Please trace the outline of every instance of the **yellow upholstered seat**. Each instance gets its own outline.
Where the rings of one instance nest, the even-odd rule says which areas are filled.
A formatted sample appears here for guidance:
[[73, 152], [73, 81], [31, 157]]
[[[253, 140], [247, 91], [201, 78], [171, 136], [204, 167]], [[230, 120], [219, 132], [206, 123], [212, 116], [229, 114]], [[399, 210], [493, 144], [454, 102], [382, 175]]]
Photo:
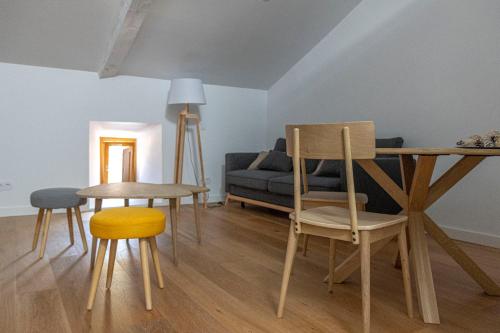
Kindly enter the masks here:
[[152, 237], [163, 232], [165, 228], [165, 215], [159, 210], [151, 208], [133, 207], [121, 207], [103, 210], [93, 215], [90, 221], [90, 231], [93, 236], [100, 239], [116, 239], [145, 238]]

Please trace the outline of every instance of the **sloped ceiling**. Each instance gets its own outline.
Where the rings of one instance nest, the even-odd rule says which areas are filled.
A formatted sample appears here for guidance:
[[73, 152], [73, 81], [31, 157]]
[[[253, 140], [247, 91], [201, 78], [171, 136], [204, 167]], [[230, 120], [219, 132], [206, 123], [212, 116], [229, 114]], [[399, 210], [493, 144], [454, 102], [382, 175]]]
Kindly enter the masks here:
[[[129, 53], [119, 70], [120, 74], [169, 79], [184, 76], [194, 76], [202, 78], [205, 83], [263, 89], [267, 89], [298, 61], [345, 17], [361, 0], [154, 0], [147, 16]], [[0, 0], [0, 61], [5, 62], [93, 71], [97, 71], [103, 60], [120, 5], [120, 0]]]

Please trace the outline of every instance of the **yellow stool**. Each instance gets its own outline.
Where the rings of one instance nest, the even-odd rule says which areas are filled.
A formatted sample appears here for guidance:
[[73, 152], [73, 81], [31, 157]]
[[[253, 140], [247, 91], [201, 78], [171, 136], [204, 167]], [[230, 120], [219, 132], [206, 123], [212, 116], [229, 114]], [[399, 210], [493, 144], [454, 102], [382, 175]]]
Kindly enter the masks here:
[[106, 288], [109, 289], [111, 284], [118, 239], [124, 239], [135, 238], [139, 239], [140, 245], [140, 253], [146, 304], [146, 309], [151, 310], [152, 308], [150, 279], [147, 254], [147, 242], [149, 242], [158, 283], [160, 289], [164, 288], [163, 278], [160, 267], [158, 251], [155, 236], [163, 232], [165, 228], [165, 215], [159, 210], [150, 208], [132, 207], [123, 207], [104, 210], [93, 215], [90, 221], [90, 231], [93, 236], [100, 241], [98, 253], [92, 279], [87, 306], [88, 311], [92, 309], [107, 247], [108, 241], [111, 240], [107, 274]]

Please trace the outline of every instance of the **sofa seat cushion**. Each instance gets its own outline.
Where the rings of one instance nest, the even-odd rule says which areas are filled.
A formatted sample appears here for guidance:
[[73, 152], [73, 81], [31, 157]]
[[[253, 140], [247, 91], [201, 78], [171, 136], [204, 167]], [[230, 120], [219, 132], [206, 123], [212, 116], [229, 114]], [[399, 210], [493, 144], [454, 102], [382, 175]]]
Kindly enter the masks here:
[[227, 172], [226, 181], [229, 185], [235, 185], [247, 188], [259, 190], [267, 191], [268, 187], [268, 183], [271, 178], [282, 177], [290, 174], [290, 172], [283, 172], [267, 170], [235, 170]]
[[[308, 182], [308, 187], [310, 191], [340, 191], [341, 186], [340, 182], [340, 178], [336, 177], [320, 177], [309, 175], [307, 176]], [[285, 195], [293, 195], [293, 175], [286, 175], [288, 176], [277, 177], [270, 179], [269, 182], [268, 191], [272, 193], [280, 194]]]

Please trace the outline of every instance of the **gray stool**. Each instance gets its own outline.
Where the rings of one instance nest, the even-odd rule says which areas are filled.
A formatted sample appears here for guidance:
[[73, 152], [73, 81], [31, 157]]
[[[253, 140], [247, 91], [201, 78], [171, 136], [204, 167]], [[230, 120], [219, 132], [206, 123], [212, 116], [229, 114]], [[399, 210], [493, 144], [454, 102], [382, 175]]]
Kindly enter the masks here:
[[30, 200], [33, 207], [39, 208], [35, 229], [32, 247], [32, 251], [36, 249], [44, 215], [45, 212], [45, 220], [43, 226], [42, 242], [39, 254], [39, 259], [43, 258], [46, 246], [48, 231], [53, 209], [66, 209], [67, 215], [70, 239], [71, 244], [74, 244], [74, 239], [72, 217], [72, 208], [74, 209], [79, 229], [85, 254], [88, 250], [86, 239], [79, 206], [86, 204], [87, 200], [79, 197], [76, 193], [79, 189], [75, 188], [50, 188], [36, 191], [31, 193]]

